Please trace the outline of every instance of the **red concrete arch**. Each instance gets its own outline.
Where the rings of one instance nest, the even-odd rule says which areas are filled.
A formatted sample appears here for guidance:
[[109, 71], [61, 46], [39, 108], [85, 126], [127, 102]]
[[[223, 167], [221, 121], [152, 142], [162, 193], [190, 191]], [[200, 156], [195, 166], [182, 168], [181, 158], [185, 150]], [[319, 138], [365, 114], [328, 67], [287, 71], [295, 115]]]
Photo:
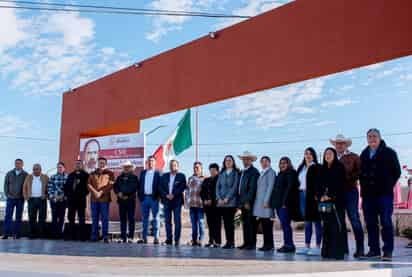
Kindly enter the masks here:
[[64, 93], [63, 100], [60, 152], [61, 159], [69, 164], [76, 158], [79, 151], [79, 139], [82, 137], [139, 131], [139, 120], [193, 106], [200, 105], [265, 89], [288, 84], [412, 54], [412, 1], [405, 0], [297, 0], [279, 8], [217, 32], [217, 37], [213, 39], [206, 36], [141, 62], [139, 67], [131, 66], [103, 78], [80, 87], [73, 92]]

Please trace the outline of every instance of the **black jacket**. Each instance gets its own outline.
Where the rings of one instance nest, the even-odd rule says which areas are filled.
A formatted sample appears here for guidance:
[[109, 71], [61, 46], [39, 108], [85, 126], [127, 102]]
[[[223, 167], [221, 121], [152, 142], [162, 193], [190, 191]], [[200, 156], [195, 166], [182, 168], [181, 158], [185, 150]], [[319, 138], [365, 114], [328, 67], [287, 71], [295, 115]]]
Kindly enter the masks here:
[[[156, 170], [154, 173], [152, 187], [152, 198], [157, 199], [160, 197], [159, 186], [160, 188], [161, 177], [160, 172]], [[138, 189], [138, 193], [139, 199], [141, 202], [144, 200], [145, 190], [144, 192], [145, 184], [145, 179], [147, 170], [143, 170], [140, 175], [140, 185]]]
[[318, 211], [318, 201], [314, 198], [316, 198], [317, 187], [321, 182], [321, 165], [315, 164], [308, 168], [306, 178], [306, 190], [305, 203], [305, 207], [304, 212], [305, 210], [304, 219], [306, 221], [321, 221], [320, 215]]
[[258, 170], [252, 165], [247, 169], [242, 171], [241, 176], [240, 174], [239, 191], [239, 203], [242, 208], [245, 204], [249, 204], [252, 208], [256, 197], [257, 185], [257, 181], [259, 177], [260, 174]]
[[169, 193], [169, 189], [170, 173], [166, 173], [161, 176], [161, 183], [159, 189], [160, 194], [162, 201], [162, 203], [170, 208], [181, 206], [184, 204], [184, 198], [183, 193], [186, 188], [186, 178], [184, 174], [180, 172], [176, 174], [173, 185], [172, 192], [173, 196], [175, 197], [171, 200], [167, 199], [166, 197]]
[[139, 186], [139, 182], [138, 178], [135, 174], [131, 173], [121, 173], [116, 179], [116, 180], [114, 184], [114, 192], [117, 194], [121, 192], [123, 195], [128, 197], [128, 199], [136, 199], [137, 191], [137, 190]]
[[393, 195], [393, 189], [401, 174], [401, 167], [396, 152], [392, 149], [386, 146], [386, 143], [382, 140], [374, 156], [370, 159], [369, 152], [369, 147], [364, 149], [361, 155], [361, 173], [360, 177], [361, 193], [363, 198], [380, 196]]
[[64, 185], [64, 194], [67, 199], [69, 203], [72, 202], [86, 202], [86, 198], [89, 193], [88, 187], [88, 183], [89, 175], [86, 171], [82, 170], [78, 171], [74, 171], [68, 175], [68, 177], [65, 184]]
[[291, 169], [284, 172], [279, 172], [276, 178], [274, 188], [271, 197], [271, 204], [272, 208], [277, 209], [286, 206], [289, 214], [292, 220], [297, 221], [302, 221], [302, 216], [300, 211], [299, 190], [299, 184], [297, 176], [297, 172], [293, 169]]
[[206, 201], [211, 200], [212, 202], [211, 206], [214, 207], [215, 207], [217, 203], [216, 198], [216, 187], [218, 176], [214, 176], [216, 177], [211, 177], [205, 178], [202, 184], [202, 186], [200, 196], [202, 200], [202, 201]]
[[336, 205], [337, 208], [344, 208], [344, 201], [346, 176], [346, 172], [343, 164], [339, 162], [335, 162], [330, 168], [327, 165], [323, 165], [321, 169], [321, 177], [322, 175], [321, 181], [316, 188], [316, 194], [318, 199], [325, 195], [332, 198], [332, 202]]

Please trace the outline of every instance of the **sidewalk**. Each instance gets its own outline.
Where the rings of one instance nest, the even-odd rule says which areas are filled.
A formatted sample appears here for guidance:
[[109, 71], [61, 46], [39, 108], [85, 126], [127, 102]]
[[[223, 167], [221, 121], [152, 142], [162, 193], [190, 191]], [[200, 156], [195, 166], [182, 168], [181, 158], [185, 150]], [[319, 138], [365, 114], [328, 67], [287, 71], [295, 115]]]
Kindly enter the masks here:
[[[220, 249], [194, 248], [183, 245], [179, 247], [171, 246], [163, 246], [110, 243], [112, 244], [57, 241], [27, 240], [28, 239], [0, 241], [0, 276], [22, 276], [29, 273], [31, 277], [48, 276], [175, 276], [245, 276], [249, 275], [280, 276], [287, 274], [300, 274], [297, 276], [332, 276], [345, 276], [362, 273], [362, 277], [371, 276], [412, 276], [412, 249], [405, 249], [406, 239], [396, 238], [396, 250], [393, 262], [367, 261], [357, 261], [350, 257], [345, 261], [321, 261], [321, 257], [310, 257], [286, 254], [264, 253], [257, 251], [226, 250]], [[302, 244], [303, 236], [300, 232], [297, 236], [299, 240], [298, 245]], [[279, 238], [280, 232], [276, 233], [277, 246], [280, 246]], [[187, 239], [190, 235], [185, 229], [184, 235]], [[354, 243], [351, 239], [351, 249]]]

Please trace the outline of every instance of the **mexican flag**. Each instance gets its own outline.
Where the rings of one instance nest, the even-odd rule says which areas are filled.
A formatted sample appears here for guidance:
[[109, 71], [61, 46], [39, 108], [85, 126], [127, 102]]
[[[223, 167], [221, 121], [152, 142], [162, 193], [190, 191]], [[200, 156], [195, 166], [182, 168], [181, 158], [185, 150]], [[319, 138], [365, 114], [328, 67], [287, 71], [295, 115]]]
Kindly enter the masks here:
[[178, 124], [172, 135], [167, 139], [165, 143], [159, 146], [153, 155], [156, 159], [156, 169], [164, 171], [168, 165], [169, 161], [192, 146], [191, 116], [191, 111], [189, 108], [185, 113], [183, 117]]

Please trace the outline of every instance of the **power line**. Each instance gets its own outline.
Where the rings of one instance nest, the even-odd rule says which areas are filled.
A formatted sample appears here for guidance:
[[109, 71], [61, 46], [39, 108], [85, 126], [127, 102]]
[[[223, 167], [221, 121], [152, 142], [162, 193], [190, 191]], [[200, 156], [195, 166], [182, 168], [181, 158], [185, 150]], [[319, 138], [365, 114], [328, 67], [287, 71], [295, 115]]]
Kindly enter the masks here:
[[30, 1], [8, 0], [0, 0], [0, 2], [9, 3], [20, 4], [24, 4], [42, 6], [48, 6], [67, 7], [84, 8], [103, 9], [116, 10], [133, 11], [144, 12], [177, 13], [194, 14], [211, 15], [234, 16], [232, 15], [222, 14], [218, 13], [214, 13], [199, 11], [188, 11], [178, 10], [156, 9], [141, 8], [121, 7], [112, 6], [90, 5], [71, 4], [67, 3], [49, 3], [34, 1]]
[[95, 13], [106, 14], [133, 15], [138, 15], [157, 16], [161, 15], [166, 16], [191, 16], [195, 17], [218, 18], [242, 18], [246, 19], [251, 17], [249, 16], [224, 14], [203, 12], [181, 11], [168, 10], [133, 8], [117, 7], [86, 5], [80, 5], [56, 3], [45, 3], [29, 1], [20, 1], [0, 0], [3, 3], [18, 4], [14, 6], [0, 5], [0, 8], [7, 9], [16, 9], [46, 11], [65, 12], [69, 13], [76, 12]]
[[56, 139], [42, 138], [33, 137], [27, 136], [16, 136], [0, 135], [0, 138], [12, 139], [21, 140], [39, 141], [54, 142], [58, 141]]

